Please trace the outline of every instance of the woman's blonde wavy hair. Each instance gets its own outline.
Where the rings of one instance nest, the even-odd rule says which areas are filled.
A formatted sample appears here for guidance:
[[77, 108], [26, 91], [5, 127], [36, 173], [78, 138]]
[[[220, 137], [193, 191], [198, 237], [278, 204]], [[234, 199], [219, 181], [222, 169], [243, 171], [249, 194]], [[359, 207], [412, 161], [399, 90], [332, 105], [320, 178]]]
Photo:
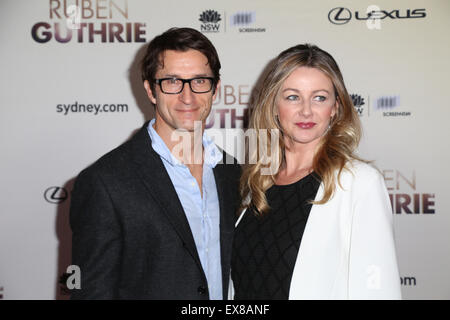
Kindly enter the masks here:
[[[309, 67], [318, 69], [328, 76], [333, 84], [338, 105], [336, 115], [331, 119], [329, 128], [321, 140], [313, 161], [313, 170], [323, 183], [324, 191], [323, 198], [313, 203], [318, 204], [324, 204], [332, 197], [336, 188], [336, 178], [338, 183], [342, 170], [347, 169], [345, 164], [354, 159], [363, 161], [354, 153], [359, 143], [361, 135], [360, 121], [344, 83], [342, 75], [336, 62], [330, 54], [314, 45], [305, 44], [292, 47], [284, 51], [270, 63], [262, 85], [251, 109], [249, 129], [266, 130], [270, 136], [270, 129], [277, 129], [283, 132], [276, 117], [277, 111], [276, 101], [283, 83], [293, 71], [300, 67]], [[240, 192], [243, 200], [241, 208], [253, 207], [258, 215], [267, 213], [269, 209], [265, 193], [275, 182], [276, 174], [269, 175], [261, 174], [261, 169], [268, 167], [263, 159], [256, 157], [255, 163], [245, 165], [240, 182]], [[284, 154], [285, 144], [281, 133], [278, 139], [278, 152], [270, 155], [277, 157], [271, 161], [278, 161], [276, 173], [284, 161]], [[269, 136], [265, 141], [268, 150], [272, 150], [271, 140]], [[254, 157], [258, 150], [250, 150], [250, 157]], [[260, 146], [259, 135], [257, 135], [257, 146]]]

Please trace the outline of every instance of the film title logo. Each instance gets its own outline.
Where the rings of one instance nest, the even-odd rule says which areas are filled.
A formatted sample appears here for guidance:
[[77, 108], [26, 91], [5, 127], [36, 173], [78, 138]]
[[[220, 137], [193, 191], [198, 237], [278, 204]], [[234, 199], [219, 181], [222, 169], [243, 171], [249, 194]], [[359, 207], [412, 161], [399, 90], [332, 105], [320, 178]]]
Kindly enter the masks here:
[[129, 15], [128, 0], [75, 0], [71, 1], [63, 0], [49, 0], [49, 22], [42, 21], [36, 23], [32, 26], [31, 35], [34, 40], [39, 43], [46, 43], [53, 40], [59, 43], [66, 43], [71, 41], [94, 43], [94, 42], [111, 43], [117, 42], [119, 43], [146, 42], [145, 35], [145, 23], [135, 22], [129, 22]]
[[[435, 193], [421, 193], [417, 191], [416, 175], [414, 171], [409, 176], [398, 170], [392, 169], [388, 169], [382, 171], [387, 188], [389, 192], [389, 195], [393, 211], [393, 213], [398, 214], [406, 213], [407, 214], [435, 214]], [[405, 190], [412, 190], [409, 192], [405, 192]]]
[[[213, 103], [213, 107], [210, 114], [207, 119], [206, 124], [206, 129], [213, 128], [247, 128], [248, 122], [248, 111], [247, 106], [250, 95], [250, 85], [240, 85], [236, 86], [230, 85], [222, 85], [217, 89], [218, 91], [216, 97]], [[224, 105], [226, 107], [220, 107], [220, 105]]]

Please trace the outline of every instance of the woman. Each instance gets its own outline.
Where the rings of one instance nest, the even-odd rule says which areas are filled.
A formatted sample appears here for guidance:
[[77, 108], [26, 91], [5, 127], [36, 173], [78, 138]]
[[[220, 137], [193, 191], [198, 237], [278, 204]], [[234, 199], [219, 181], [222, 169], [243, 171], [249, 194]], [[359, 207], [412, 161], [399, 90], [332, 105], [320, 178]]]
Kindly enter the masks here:
[[275, 150], [276, 172], [272, 174], [264, 174], [262, 169], [267, 167], [263, 157], [259, 157], [255, 163], [245, 166], [241, 181], [241, 193], [244, 211], [238, 219], [233, 246], [232, 273], [235, 299], [400, 299], [400, 284], [393, 237], [392, 214], [388, 194], [381, 174], [356, 155], [355, 151], [360, 139], [360, 123], [344, 84], [342, 75], [333, 57], [316, 46], [306, 44], [295, 46], [281, 53], [273, 62], [268, 72], [254, 106], [250, 121], [250, 129], [263, 130], [278, 129], [280, 133], [275, 147], [273, 139], [265, 139], [267, 150]]

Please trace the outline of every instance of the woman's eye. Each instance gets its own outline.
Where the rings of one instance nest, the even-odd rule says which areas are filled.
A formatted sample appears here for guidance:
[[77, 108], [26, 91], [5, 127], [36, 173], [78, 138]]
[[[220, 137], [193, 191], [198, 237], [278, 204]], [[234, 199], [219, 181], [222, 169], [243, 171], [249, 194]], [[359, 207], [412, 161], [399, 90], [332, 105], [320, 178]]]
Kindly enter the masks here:
[[290, 95], [286, 97], [286, 100], [294, 101], [298, 100], [298, 96], [296, 95]]
[[326, 97], [324, 96], [318, 96], [314, 97], [314, 100], [317, 101], [322, 102], [326, 100]]

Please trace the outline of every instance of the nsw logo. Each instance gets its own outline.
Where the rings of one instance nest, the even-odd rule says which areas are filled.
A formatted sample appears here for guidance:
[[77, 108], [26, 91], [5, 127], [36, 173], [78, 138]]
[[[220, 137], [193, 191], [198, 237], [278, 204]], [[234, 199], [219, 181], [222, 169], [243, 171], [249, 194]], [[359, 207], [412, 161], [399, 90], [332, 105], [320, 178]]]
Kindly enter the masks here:
[[360, 117], [361, 116], [363, 115], [365, 102], [363, 97], [361, 95], [355, 94], [350, 94], [350, 97], [355, 108], [355, 109]]
[[201, 24], [200, 28], [201, 32], [219, 32], [220, 30], [220, 23], [218, 23], [222, 20], [220, 15], [221, 14], [214, 10], [205, 10], [207, 11], [203, 11], [200, 15], [199, 21], [203, 23]]

